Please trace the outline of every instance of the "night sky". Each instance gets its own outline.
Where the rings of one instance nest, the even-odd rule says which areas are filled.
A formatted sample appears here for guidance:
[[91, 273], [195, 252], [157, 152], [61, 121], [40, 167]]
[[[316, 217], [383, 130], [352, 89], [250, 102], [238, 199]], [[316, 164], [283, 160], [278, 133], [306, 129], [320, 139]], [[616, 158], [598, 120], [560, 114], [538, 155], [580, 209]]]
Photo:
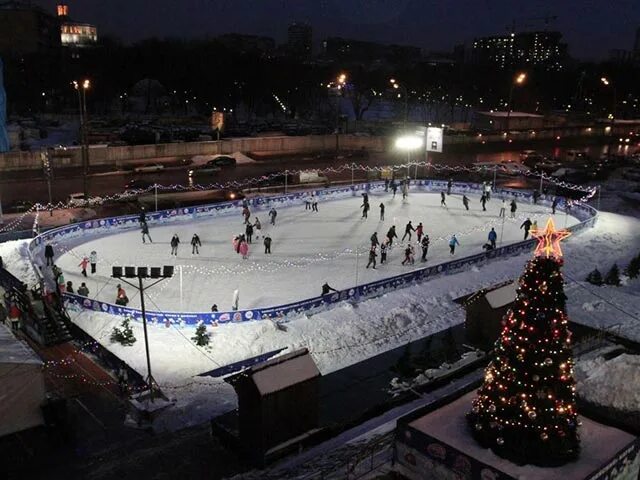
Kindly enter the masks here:
[[[632, 49], [636, 28], [640, 26], [640, 0], [315, 0], [68, 0], [73, 19], [97, 24], [100, 33], [107, 33], [128, 42], [151, 37], [200, 37], [232, 32], [268, 35], [284, 43], [287, 24], [295, 20], [307, 21], [313, 25], [315, 49], [323, 36], [339, 36], [390, 43], [409, 44], [436, 51], [450, 51], [455, 44], [480, 36], [503, 33], [514, 18], [522, 19], [556, 14], [559, 18], [548, 27], [562, 31], [572, 56], [581, 59], [605, 59], [612, 48]], [[36, 0], [53, 11], [57, 0]], [[538, 29], [544, 29], [544, 22], [539, 21], [530, 23]]]

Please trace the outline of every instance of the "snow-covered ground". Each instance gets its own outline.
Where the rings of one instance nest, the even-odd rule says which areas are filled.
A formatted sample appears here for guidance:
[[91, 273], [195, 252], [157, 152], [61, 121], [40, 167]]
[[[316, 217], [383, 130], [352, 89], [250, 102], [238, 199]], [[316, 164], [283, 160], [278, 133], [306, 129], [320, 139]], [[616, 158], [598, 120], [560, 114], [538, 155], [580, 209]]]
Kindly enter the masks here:
[[[464, 311], [452, 299], [505, 280], [519, 278], [530, 255], [524, 255], [496, 260], [468, 271], [437, 278], [352, 305], [345, 303], [311, 316], [304, 315], [287, 320], [286, 331], [270, 321], [261, 321], [210, 327], [211, 343], [209, 348], [198, 348], [190, 339], [194, 333], [193, 327], [149, 325], [150, 348], [155, 377], [167, 395], [176, 401], [172, 423], [167, 428], [194, 424], [233, 408], [236, 403], [234, 391], [221, 380], [196, 375], [221, 366], [282, 347], [310, 349], [322, 373], [326, 374], [464, 321]], [[628, 280], [622, 287], [595, 287], [582, 281], [596, 265], [604, 272], [616, 261], [622, 268], [640, 249], [640, 219], [613, 213], [602, 213], [595, 227], [564, 242], [566, 287], [569, 314], [572, 320], [594, 326], [612, 326], [619, 323], [620, 334], [640, 341], [640, 294], [640, 280]], [[81, 311], [69, 313], [75, 322], [139, 372], [147, 373], [141, 325], [134, 322], [133, 326], [138, 342], [130, 348], [109, 342], [110, 329], [122, 319], [101, 313]], [[378, 223], [375, 208], [368, 222], [356, 220], [358, 201], [354, 199], [355, 205], [340, 207], [340, 202], [321, 204], [318, 216], [327, 215], [330, 228], [344, 228], [361, 244], [366, 244], [369, 233]], [[472, 199], [476, 212], [466, 214], [450, 200], [449, 220], [435, 219], [435, 213], [440, 207], [429, 203], [429, 196], [425, 195], [428, 204], [415, 211], [415, 222], [422, 220], [431, 235], [431, 227], [447, 221], [459, 232], [463, 232], [462, 219], [477, 220], [482, 232], [487, 231], [484, 222], [495, 219], [495, 210], [485, 217], [477, 212], [477, 199]], [[0, 254], [11, 272], [28, 280], [33, 276], [26, 267], [24, 242], [13, 242], [0, 245]], [[282, 213], [282, 223], [289, 221], [294, 224], [290, 228], [304, 234], [309, 226], [305, 223], [314, 214], [291, 209]], [[409, 206], [402, 207], [399, 200], [387, 210], [387, 218], [399, 217], [417, 201], [412, 198]], [[121, 247], [130, 260], [135, 261], [135, 253], [141, 249], [137, 233], [131, 233], [135, 248]], [[460, 254], [479, 251], [462, 236]], [[432, 256], [447, 254], [445, 242], [435, 243]], [[519, 236], [518, 226], [508, 223], [504, 231]], [[395, 252], [391, 255], [392, 269], [398, 269], [399, 254]], [[242, 263], [230, 250], [230, 245], [223, 245], [235, 263]], [[360, 263], [359, 275], [378, 274], [386, 271], [367, 272]], [[168, 245], [163, 244], [158, 258], [166, 259]], [[289, 240], [291, 248], [302, 241], [295, 237]], [[339, 223], [341, 216], [346, 218], [347, 228]], [[297, 269], [310, 274], [311, 266]], [[310, 283], [302, 275], [296, 281]], [[293, 268], [278, 275], [286, 277]], [[400, 227], [408, 215], [397, 221]], [[562, 217], [556, 221], [561, 227], [564, 221]], [[353, 281], [352, 275], [342, 282]], [[175, 227], [169, 227], [167, 238]], [[103, 260], [110, 257], [103, 251]], [[489, 208], [496, 208], [493, 200]]]
[[[112, 265], [176, 265], [176, 275], [149, 291], [148, 309], [164, 311], [208, 311], [215, 302], [221, 311], [230, 310], [234, 290], [239, 289], [240, 309], [275, 306], [318, 296], [325, 281], [338, 290], [400, 274], [424, 266], [419, 260], [419, 247], [416, 242], [417, 261], [414, 266], [403, 266], [403, 241], [388, 253], [388, 265], [378, 265], [376, 270], [364, 268], [368, 260], [369, 238], [376, 231], [381, 242], [391, 226], [395, 225], [400, 240], [410, 219], [415, 227], [422, 222], [431, 239], [428, 264], [436, 264], [450, 259], [448, 241], [455, 232], [461, 245], [456, 249], [456, 257], [480, 253], [492, 226], [500, 236], [502, 221], [498, 216], [501, 202], [494, 197], [487, 205], [487, 211], [483, 213], [478, 197], [471, 197], [471, 211], [465, 211], [459, 194], [447, 197], [448, 208], [440, 207], [440, 194], [411, 193], [407, 202], [402, 201], [401, 195], [379, 193], [370, 195], [371, 210], [368, 219], [361, 219], [361, 197], [321, 202], [317, 213], [305, 209], [304, 204], [280, 209], [275, 227], [269, 224], [267, 212], [263, 210], [256, 212], [263, 226], [260, 235], [269, 234], [273, 239], [271, 256], [263, 253], [262, 238], [254, 239], [248, 259], [244, 260], [233, 249], [231, 243], [233, 236], [245, 232], [241, 215], [203, 219], [188, 223], [163, 226], [149, 225], [153, 243], [142, 244], [140, 232], [136, 230], [94, 239], [83, 243], [53, 245], [59, 251], [68, 251], [55, 261], [75, 286], [85, 281], [93, 297], [112, 303], [115, 299], [117, 281], [109, 277]], [[507, 218], [504, 226], [503, 243], [520, 241], [524, 235], [519, 225], [528, 217], [542, 224], [550, 213], [550, 208], [521, 202], [515, 219]], [[99, 254], [98, 273], [86, 279], [81, 276], [78, 264], [81, 258], [94, 250]], [[199, 255], [192, 255], [189, 243], [194, 232], [198, 234], [203, 243]], [[177, 257], [171, 255], [169, 241], [174, 233], [178, 234], [182, 243]], [[578, 220], [561, 212], [555, 215], [558, 226], [573, 225]], [[139, 297], [131, 292], [129, 306], [139, 307]], [[385, 221], [379, 221], [379, 203], [385, 203]]]

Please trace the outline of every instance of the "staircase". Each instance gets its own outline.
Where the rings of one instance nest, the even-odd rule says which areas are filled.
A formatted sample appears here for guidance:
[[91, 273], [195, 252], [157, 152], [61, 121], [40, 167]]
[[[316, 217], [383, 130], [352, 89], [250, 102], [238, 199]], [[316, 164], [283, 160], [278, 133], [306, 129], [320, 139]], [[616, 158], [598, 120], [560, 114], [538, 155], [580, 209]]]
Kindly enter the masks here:
[[9, 305], [15, 302], [22, 313], [22, 328], [34, 341], [44, 346], [49, 346], [66, 342], [72, 338], [69, 330], [70, 320], [64, 309], [56, 299], [53, 304], [49, 304], [42, 296], [40, 288], [28, 290], [26, 285], [20, 281], [4, 268], [0, 268], [0, 285], [4, 291], [5, 304]]

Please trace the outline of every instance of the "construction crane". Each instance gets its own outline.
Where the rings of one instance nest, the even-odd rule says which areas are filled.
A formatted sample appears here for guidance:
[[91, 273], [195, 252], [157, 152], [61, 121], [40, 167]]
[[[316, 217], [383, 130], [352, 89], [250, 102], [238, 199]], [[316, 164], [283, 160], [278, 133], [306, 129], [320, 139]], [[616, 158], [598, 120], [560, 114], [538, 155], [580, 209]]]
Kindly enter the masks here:
[[547, 15], [540, 17], [530, 17], [526, 18], [514, 19], [513, 20], [511, 25], [506, 27], [508, 32], [515, 34], [518, 27], [526, 28], [530, 28], [535, 26], [527, 22], [544, 22], [545, 32], [548, 27], [550, 23], [555, 21], [558, 17], [555, 15]]

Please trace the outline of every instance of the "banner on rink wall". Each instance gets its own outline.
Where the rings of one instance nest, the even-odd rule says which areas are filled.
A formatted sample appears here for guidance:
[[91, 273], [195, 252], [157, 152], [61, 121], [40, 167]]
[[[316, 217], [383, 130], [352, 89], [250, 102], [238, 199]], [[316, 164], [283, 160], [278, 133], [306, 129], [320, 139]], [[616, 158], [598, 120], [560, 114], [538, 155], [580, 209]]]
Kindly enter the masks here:
[[[439, 275], [453, 273], [498, 257], [517, 255], [532, 249], [536, 241], [531, 239], [498, 248], [494, 250], [457, 259], [326, 295], [277, 306], [227, 312], [170, 312], [146, 311], [147, 321], [154, 323], [164, 323], [192, 325], [202, 322], [215, 325], [229, 323], [281, 318], [292, 315], [321, 310], [329, 305], [345, 301], [353, 302], [417, 283]], [[239, 201], [166, 210], [146, 214], [147, 221], [153, 225], [157, 225], [186, 222], [199, 218], [233, 215], [240, 217], [244, 202], [254, 211], [302, 204], [308, 192], [303, 191], [294, 193], [270, 197], [260, 197]], [[44, 264], [43, 252], [46, 244], [81, 238], [89, 240], [94, 237], [139, 228], [139, 217], [135, 215], [91, 220], [50, 230], [34, 238], [29, 245], [29, 255], [36, 274]], [[68, 307], [131, 317], [135, 320], [141, 320], [141, 310], [120, 306], [72, 294], [64, 294]], [[314, 194], [325, 201], [341, 199], [371, 191], [384, 191], [385, 182], [373, 182], [343, 187], [314, 190]], [[581, 221], [567, 229], [576, 233], [593, 226], [597, 220], [597, 210], [585, 204], [572, 204], [568, 212]], [[447, 182], [436, 180], [411, 180], [412, 191], [439, 192], [447, 189]], [[532, 202], [531, 192], [505, 189], [498, 189], [492, 193], [499, 197], [515, 198], [521, 201]], [[482, 184], [455, 182], [452, 187], [452, 193], [482, 193]], [[550, 204], [550, 199], [542, 198], [538, 201]]]

